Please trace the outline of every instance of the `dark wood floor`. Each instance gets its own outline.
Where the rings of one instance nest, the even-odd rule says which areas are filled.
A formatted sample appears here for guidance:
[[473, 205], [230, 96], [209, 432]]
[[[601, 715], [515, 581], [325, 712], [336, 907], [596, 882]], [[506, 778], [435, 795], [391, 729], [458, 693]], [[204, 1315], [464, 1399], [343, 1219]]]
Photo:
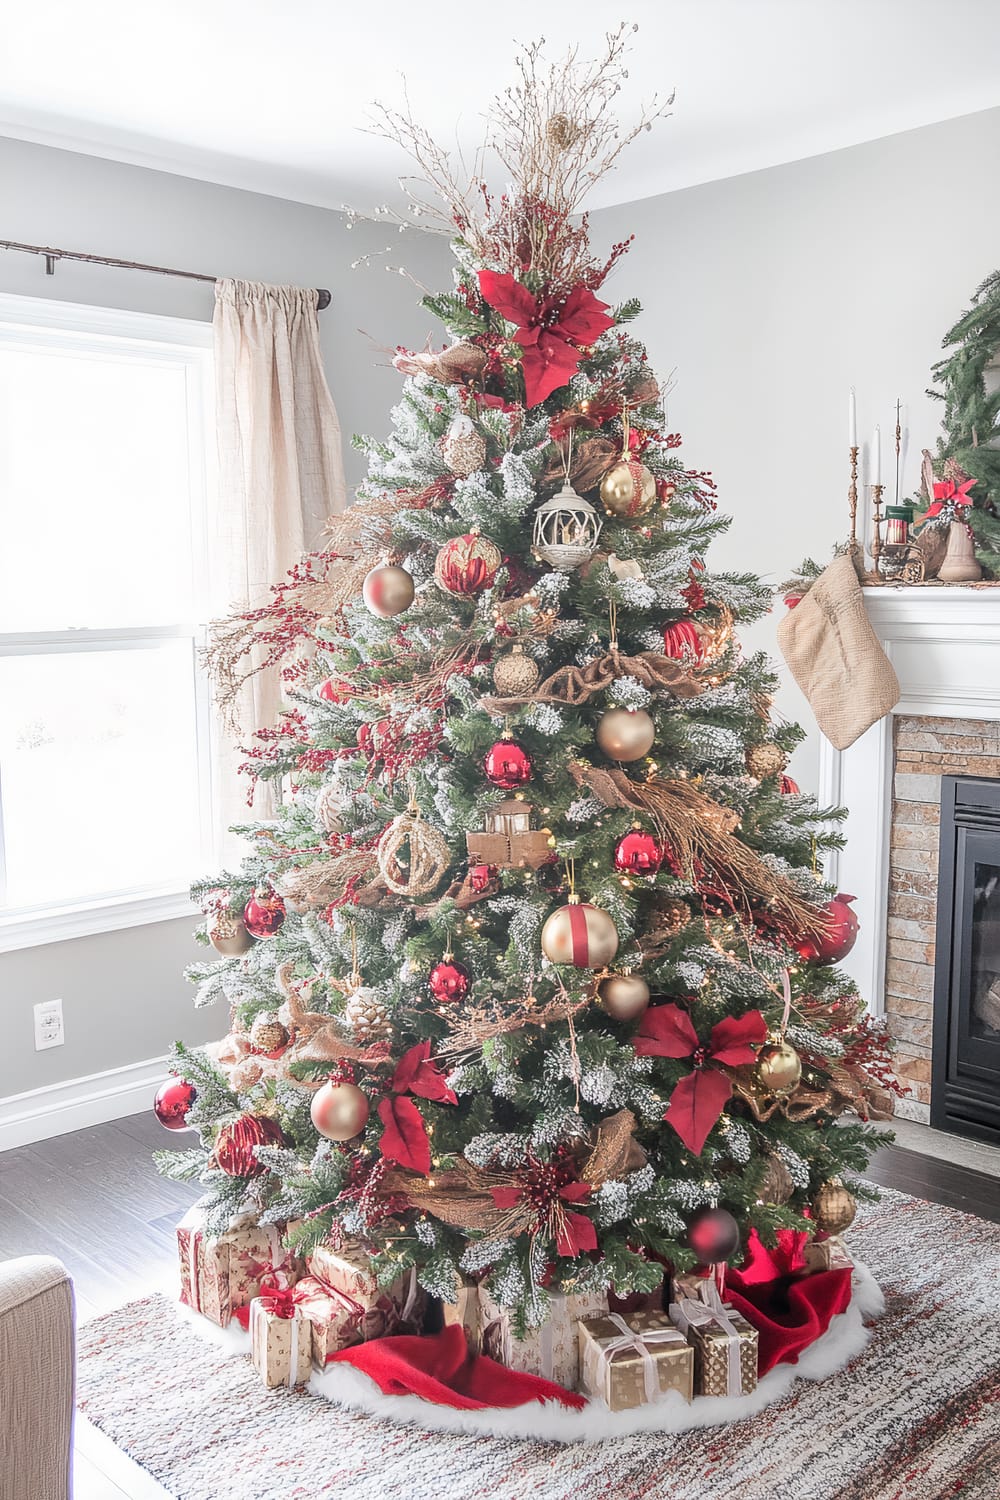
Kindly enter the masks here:
[[[198, 1194], [198, 1189], [160, 1179], [151, 1161], [151, 1150], [169, 1145], [169, 1138], [150, 1114], [142, 1114], [0, 1154], [0, 1259], [33, 1253], [58, 1255], [74, 1277], [80, 1321], [161, 1288], [173, 1294], [176, 1278], [175, 1223]], [[906, 1149], [890, 1147], [877, 1152], [866, 1175], [878, 1183], [1000, 1223], [1000, 1178]], [[166, 1493], [86, 1422], [79, 1423], [77, 1437], [76, 1497], [80, 1500], [150, 1500]]]

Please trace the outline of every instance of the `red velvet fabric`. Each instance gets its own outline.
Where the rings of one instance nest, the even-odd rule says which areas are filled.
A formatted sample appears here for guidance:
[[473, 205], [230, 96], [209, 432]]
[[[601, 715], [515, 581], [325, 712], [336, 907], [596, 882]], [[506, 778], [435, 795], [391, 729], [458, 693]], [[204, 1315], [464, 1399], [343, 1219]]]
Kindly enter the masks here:
[[804, 1276], [802, 1251], [808, 1236], [784, 1229], [774, 1250], [764, 1248], [755, 1231], [751, 1231], [746, 1259], [741, 1269], [726, 1271], [725, 1299], [759, 1331], [758, 1375], [762, 1376], [779, 1363], [796, 1363], [801, 1353], [828, 1329], [832, 1317], [845, 1311], [851, 1300], [851, 1272], [847, 1269], [823, 1271]]
[[520, 1406], [531, 1401], [556, 1401], [568, 1407], [583, 1408], [586, 1399], [570, 1393], [557, 1384], [531, 1375], [509, 1370], [485, 1356], [469, 1355], [464, 1328], [454, 1323], [437, 1334], [419, 1336], [405, 1335], [381, 1338], [337, 1352], [326, 1363], [349, 1363], [370, 1377], [384, 1393], [392, 1395], [413, 1394], [433, 1403], [461, 1409]]

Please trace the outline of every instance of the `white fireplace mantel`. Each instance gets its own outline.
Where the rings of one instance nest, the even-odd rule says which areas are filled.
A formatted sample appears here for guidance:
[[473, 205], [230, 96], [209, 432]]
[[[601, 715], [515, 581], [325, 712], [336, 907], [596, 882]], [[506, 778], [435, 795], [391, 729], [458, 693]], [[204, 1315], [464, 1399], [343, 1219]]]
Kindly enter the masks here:
[[[867, 613], [898, 675], [902, 695], [893, 713], [1000, 721], [1000, 588], [941, 587], [865, 587]], [[887, 715], [844, 752], [837, 752], [824, 737], [821, 742], [818, 796], [821, 804], [847, 807], [846, 848], [828, 857], [826, 872], [839, 889], [855, 895], [860, 932], [856, 945], [842, 966], [856, 982], [874, 1014], [883, 1015], [889, 867], [889, 843], [893, 793], [893, 741], [891, 717]]]

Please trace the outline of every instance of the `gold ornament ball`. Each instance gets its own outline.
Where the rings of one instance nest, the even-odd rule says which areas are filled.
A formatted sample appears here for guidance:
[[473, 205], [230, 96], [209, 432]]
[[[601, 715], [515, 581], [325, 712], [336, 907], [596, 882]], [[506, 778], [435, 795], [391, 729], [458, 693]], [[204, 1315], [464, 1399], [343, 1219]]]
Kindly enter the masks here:
[[823, 1183], [812, 1200], [812, 1216], [817, 1228], [831, 1235], [840, 1234], [850, 1227], [856, 1215], [857, 1205], [854, 1196], [843, 1184], [838, 1177]]
[[760, 780], [780, 775], [787, 765], [787, 757], [780, 747], [772, 743], [764, 743], [751, 747], [746, 754], [746, 763], [749, 773]]
[[615, 708], [605, 712], [599, 721], [595, 733], [596, 740], [600, 748], [609, 758], [623, 762], [633, 762], [648, 754], [655, 740], [655, 725], [649, 714], [644, 709], [634, 710]]
[[493, 663], [493, 683], [498, 694], [507, 697], [527, 696], [537, 684], [540, 674], [538, 664], [525, 653], [521, 645], [515, 645], [509, 654], [500, 657]]
[[373, 568], [365, 577], [362, 588], [363, 601], [370, 613], [380, 618], [394, 617], [404, 612], [412, 604], [414, 597], [414, 579], [408, 571], [398, 566], [385, 565]]
[[609, 1016], [620, 1021], [630, 1021], [642, 1014], [648, 1007], [650, 1000], [650, 989], [640, 976], [630, 973], [609, 974], [598, 986], [598, 994], [602, 1007]]
[[788, 1168], [783, 1160], [776, 1154], [771, 1154], [768, 1159], [764, 1177], [757, 1194], [761, 1202], [780, 1206], [786, 1204], [791, 1198], [794, 1191], [794, 1183]]
[[444, 438], [441, 443], [442, 452], [453, 473], [460, 478], [466, 478], [482, 469], [486, 457], [487, 449], [485, 438], [474, 430], [470, 421], [467, 428], [456, 425]]
[[793, 1092], [801, 1079], [802, 1063], [798, 1053], [788, 1041], [783, 1038], [777, 1041], [765, 1044], [758, 1053], [756, 1067], [756, 1078], [763, 1091], [768, 1094], [783, 1095]]
[[271, 1052], [285, 1046], [289, 1040], [289, 1031], [274, 1012], [267, 1012], [257, 1016], [251, 1026], [250, 1040], [253, 1047], [263, 1052]]
[[207, 934], [212, 945], [220, 955], [228, 957], [243, 955], [254, 946], [254, 941], [240, 917], [222, 914], [209, 920]]
[[543, 953], [550, 962], [588, 969], [606, 968], [616, 956], [619, 942], [618, 932], [612, 919], [608, 913], [587, 903], [572, 901], [551, 914], [543, 925], [540, 942]]
[[604, 475], [600, 485], [600, 497], [608, 514], [621, 519], [631, 519], [643, 516], [650, 510], [656, 498], [656, 487], [655, 478], [648, 468], [636, 459], [623, 457]]
[[311, 1105], [311, 1118], [316, 1130], [327, 1139], [342, 1142], [352, 1139], [364, 1129], [369, 1115], [369, 1103], [364, 1093], [353, 1084], [327, 1082], [314, 1095]]

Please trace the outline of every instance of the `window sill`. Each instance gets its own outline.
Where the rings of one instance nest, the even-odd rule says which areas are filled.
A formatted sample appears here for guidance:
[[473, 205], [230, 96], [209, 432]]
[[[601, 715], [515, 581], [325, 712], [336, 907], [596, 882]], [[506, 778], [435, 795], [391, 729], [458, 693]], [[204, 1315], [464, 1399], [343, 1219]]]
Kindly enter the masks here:
[[139, 894], [134, 893], [34, 912], [23, 912], [0, 918], [0, 953], [8, 952], [180, 918], [198, 919], [200, 913], [192, 903], [186, 890], [176, 888]]

